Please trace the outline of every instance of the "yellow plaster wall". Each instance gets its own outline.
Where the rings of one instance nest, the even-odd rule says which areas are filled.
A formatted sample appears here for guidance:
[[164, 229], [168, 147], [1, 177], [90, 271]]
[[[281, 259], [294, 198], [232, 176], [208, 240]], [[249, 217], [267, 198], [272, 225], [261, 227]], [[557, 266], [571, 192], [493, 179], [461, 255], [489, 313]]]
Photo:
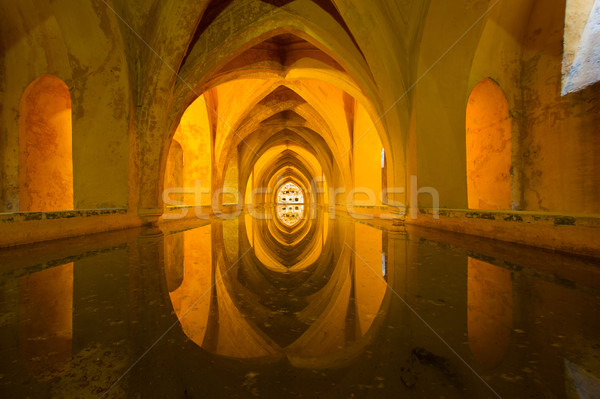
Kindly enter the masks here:
[[71, 102], [67, 86], [59, 79], [50, 75], [43, 75], [30, 84], [25, 91], [20, 103], [19, 144], [19, 211], [48, 211], [73, 209], [73, 173], [71, 127]]
[[[512, 201], [517, 209], [528, 210], [579, 213], [598, 213], [598, 163], [593, 149], [599, 148], [597, 130], [599, 94], [593, 85], [580, 92], [561, 97], [562, 44], [566, 1], [551, 2], [509, 0], [500, 3], [486, 13], [485, 3], [475, 8], [462, 4], [436, 3], [430, 7], [420, 47], [419, 73], [422, 77], [415, 89], [418, 186], [431, 186], [440, 192], [441, 207], [463, 209], [467, 207], [466, 155], [464, 151], [466, 116], [469, 95], [478, 82], [488, 77], [496, 81], [506, 96], [511, 117], [513, 181]], [[422, 196], [422, 207], [432, 206], [426, 196]], [[461, 20], [459, 24], [448, 25], [453, 20]], [[462, 17], [449, 17], [459, 11]], [[435, 33], [446, 32], [441, 36]]]
[[165, 190], [171, 189], [173, 192], [168, 195], [169, 202], [170, 200], [180, 202], [176, 205], [183, 205], [185, 198], [183, 191], [185, 184], [185, 166], [183, 161], [184, 151], [179, 141], [173, 139], [170, 146], [165, 175], [165, 182], [164, 186]]
[[[212, 158], [211, 141], [211, 133], [208, 115], [207, 107], [204, 96], [199, 96], [187, 109], [183, 116], [173, 139], [178, 141], [181, 145], [183, 153], [183, 168], [184, 170], [182, 187], [193, 189], [199, 188], [207, 193], [186, 194], [184, 202], [188, 205], [211, 205], [211, 199]], [[169, 173], [169, 167], [165, 173]]]
[[[432, 3], [424, 22], [423, 34], [417, 59], [418, 67], [416, 74], [413, 105], [416, 109], [417, 166], [419, 187], [427, 186], [435, 188], [440, 193], [440, 206], [452, 208], [467, 208], [465, 126], [465, 110], [467, 101], [468, 75], [482, 24], [473, 25], [485, 11], [488, 2], [481, 2], [471, 5], [469, 1], [447, 2], [436, 1]], [[419, 196], [419, 205], [426, 207], [432, 206], [431, 196]]]
[[0, 148], [3, 155], [2, 174], [3, 199], [1, 209], [9, 211], [17, 210], [18, 194], [19, 103], [25, 89], [32, 81], [44, 74], [51, 74], [64, 81], [69, 89], [72, 107], [72, 135], [74, 208], [81, 209], [126, 207], [128, 203], [129, 123], [129, 73], [124, 54], [120, 25], [114, 15], [94, 6], [91, 2], [47, 1], [33, 1], [5, 2], [0, 6], [0, 15], [2, 56], [0, 62], [0, 98], [3, 106], [0, 111]]
[[354, 188], [358, 188], [362, 187], [366, 188], [372, 193], [373, 197], [369, 198], [366, 194], [360, 194], [346, 200], [349, 204], [355, 202], [358, 204], [376, 206], [381, 205], [382, 176], [383, 170], [381, 167], [381, 152], [383, 147], [373, 122], [365, 110], [360, 104], [356, 104], [354, 111], [353, 142], [352, 153], [353, 151], [354, 179]]
[[561, 96], [561, 64], [562, 58], [563, 22], [565, 18], [565, 1], [546, 3], [540, 2], [535, 3], [523, 45], [524, 49], [522, 61], [524, 66], [522, 77], [524, 109], [521, 143], [521, 155], [523, 159], [523, 195], [524, 209], [531, 210], [597, 214], [600, 210], [600, 188], [598, 177], [600, 173], [600, 160], [596, 155], [600, 148], [600, 92], [597, 85], [590, 86], [576, 93]]
[[511, 123], [508, 110], [508, 104], [502, 90], [490, 79], [485, 79], [475, 87], [469, 98], [466, 115], [466, 140], [468, 205], [470, 209], [511, 209], [512, 190], [511, 167], [511, 136], [510, 127]]

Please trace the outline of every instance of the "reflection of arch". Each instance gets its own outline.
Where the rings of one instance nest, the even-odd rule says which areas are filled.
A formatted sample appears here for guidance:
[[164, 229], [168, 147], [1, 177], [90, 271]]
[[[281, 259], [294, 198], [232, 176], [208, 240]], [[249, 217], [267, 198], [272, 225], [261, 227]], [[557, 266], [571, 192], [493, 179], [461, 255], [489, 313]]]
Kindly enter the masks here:
[[[174, 256], [167, 253], [166, 274], [170, 298], [175, 312], [179, 318], [181, 326], [186, 335], [196, 342], [203, 342], [209, 317], [210, 304], [213, 291], [211, 287], [213, 282], [211, 236], [211, 226], [205, 226], [200, 228], [171, 235], [167, 237], [166, 250], [175, 252]], [[183, 267], [186, 262], [189, 266]]]
[[[239, 242], [240, 248], [248, 247], [258, 239], [268, 239], [266, 229], [258, 224], [268, 222], [253, 220], [258, 225], [256, 230], [247, 235], [236, 229], [226, 230], [225, 226], [206, 226], [181, 233], [185, 241], [185, 276], [180, 286], [169, 294], [175, 313], [180, 319], [183, 332], [196, 344], [208, 352], [224, 358], [278, 362], [285, 358], [296, 367], [315, 369], [344, 365], [361, 354], [377, 335], [389, 303], [387, 286], [380, 275], [375, 275], [367, 263], [381, 258], [382, 232], [365, 225], [359, 226], [356, 237], [350, 236], [353, 227], [325, 224], [328, 218], [322, 215], [320, 221], [314, 220], [314, 235], [298, 245], [310, 244], [307, 248], [312, 254], [310, 243], [317, 244], [317, 258], [300, 269], [269, 268], [251, 253], [234, 262], [228, 259], [227, 239]], [[357, 241], [356, 252], [341, 243]], [[330, 229], [321, 251], [322, 233]], [[311, 256], [298, 253], [298, 259]], [[356, 254], [362, 257], [359, 266]], [[269, 254], [276, 260], [278, 253]]]
[[492, 79], [486, 78], [474, 88], [468, 101], [466, 117], [467, 176], [468, 206], [472, 209], [511, 209], [512, 188], [511, 167], [511, 124], [507, 100], [499, 86]]
[[387, 290], [383, 266], [380, 274], [378, 268], [372, 269], [377, 265], [382, 263], [383, 243], [383, 231], [375, 228], [358, 223], [354, 225], [355, 235], [355, 244], [354, 248], [355, 254], [358, 259], [355, 262], [354, 270], [356, 281], [354, 288], [355, 303], [357, 316], [361, 334], [365, 334], [371, 326], [380, 308]]
[[71, 102], [68, 87], [59, 79], [51, 75], [42, 75], [25, 89], [20, 104], [19, 143], [19, 198], [21, 211], [48, 211], [73, 209], [73, 173], [71, 119]]
[[289, 204], [287, 205], [278, 205], [276, 210], [278, 219], [287, 227], [292, 227], [296, 225], [303, 218], [304, 214], [304, 205]]
[[263, 221], [255, 220], [244, 227], [251, 229], [253, 253], [261, 264], [260, 269], [265, 268], [275, 272], [297, 272], [313, 266], [317, 259], [322, 256], [330, 242], [328, 218], [322, 216], [308, 217], [302, 217], [294, 223], [285, 223], [277, 213], [280, 208], [301, 207], [301, 205], [290, 204], [288, 205], [278, 205], [271, 210], [276, 214], [271, 219]]
[[34, 377], [41, 378], [50, 371], [62, 371], [68, 368], [72, 355], [73, 321], [73, 262], [40, 271], [21, 277], [19, 281], [19, 344], [21, 355], [25, 362], [27, 368]]
[[473, 258], [468, 258], [468, 329], [469, 345], [472, 353], [479, 363], [485, 367], [492, 368], [496, 366], [501, 362], [509, 348], [513, 321], [512, 277], [510, 271]]

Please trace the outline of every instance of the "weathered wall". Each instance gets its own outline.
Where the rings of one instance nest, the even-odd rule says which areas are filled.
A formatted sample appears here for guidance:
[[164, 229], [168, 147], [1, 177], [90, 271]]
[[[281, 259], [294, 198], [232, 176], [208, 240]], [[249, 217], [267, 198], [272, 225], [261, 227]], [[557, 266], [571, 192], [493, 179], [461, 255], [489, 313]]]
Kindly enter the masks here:
[[59, 79], [50, 75], [43, 75], [28, 86], [23, 94], [19, 107], [20, 122], [19, 127], [19, 211], [40, 211], [69, 210], [73, 209], [73, 184], [71, 104], [68, 87]]
[[563, 25], [565, 14], [565, 0], [547, 3], [539, 1], [535, 3], [523, 44], [522, 73], [523, 105], [523, 126], [521, 136], [521, 149], [523, 181], [523, 208], [529, 210], [581, 213], [600, 213], [600, 159], [597, 154], [600, 149], [600, 87], [597, 83], [578, 92], [561, 96], [561, 72]]
[[507, 101], [502, 91], [495, 82], [488, 78], [477, 85], [469, 97], [466, 114], [466, 148], [468, 205], [470, 209], [511, 209], [512, 190], [511, 167], [511, 124]]
[[354, 111], [354, 141], [353, 146], [354, 188], [367, 188], [371, 193], [372, 197], [365, 195], [361, 189], [361, 194], [357, 194], [354, 198], [347, 198], [347, 203], [354, 203], [374, 206], [381, 205], [382, 176], [381, 157], [381, 149], [383, 148], [377, 132], [373, 127], [373, 122], [360, 104], [356, 104]]
[[[211, 197], [212, 151], [211, 131], [209, 123], [205, 101], [202, 95], [188, 107], [181, 120], [174, 137], [182, 146], [184, 168], [183, 180], [180, 186], [195, 191], [185, 195], [185, 203], [190, 206], [199, 205], [211, 205]], [[167, 163], [167, 173], [169, 173], [169, 168]]]
[[[182, 190], [184, 186], [185, 167], [184, 162], [184, 151], [180, 143], [175, 138], [170, 145], [167, 162], [166, 169], [164, 186], [165, 190], [163, 194], [163, 200], [166, 193], [169, 193], [168, 197], [168, 205], [174, 205], [175, 201], [180, 202], [175, 205], [183, 205], [185, 199]], [[167, 190], [171, 189], [172, 193]]]
[[484, 80], [490, 78], [497, 83], [507, 100], [510, 120], [511, 152], [512, 208], [517, 210], [522, 208], [522, 185], [521, 181], [522, 159], [520, 147], [520, 133], [523, 122], [522, 118], [523, 100], [521, 84], [521, 73], [522, 69], [521, 56], [523, 51], [522, 43], [528, 24], [534, 0], [518, 1], [511, 0], [498, 3], [489, 13], [479, 40], [471, 68], [467, 95], [470, 96], [477, 85]]
[[[419, 62], [422, 78], [417, 85], [415, 98], [416, 116], [414, 121], [419, 186], [432, 186], [440, 192], [441, 207], [467, 209], [465, 125], [467, 102], [474, 87], [487, 77], [496, 81], [507, 97], [511, 119], [513, 188], [512, 201], [515, 209], [578, 213], [598, 213], [600, 206], [597, 179], [600, 163], [595, 155], [600, 145], [597, 132], [600, 95], [596, 84], [579, 92], [561, 97], [562, 42], [564, 29], [565, 1], [552, 2], [511, 0], [498, 3], [486, 12], [486, 4], [463, 1], [462, 5], [434, 2], [431, 6], [421, 44]], [[424, 195], [420, 206], [432, 206]]]
[[[418, 56], [412, 61], [418, 63], [414, 96], [417, 164], [419, 186], [433, 187], [440, 193], [440, 206], [451, 208], [467, 208], [465, 125], [465, 114], [467, 98], [469, 72], [481, 29], [480, 17], [486, 10], [487, 2], [459, 1], [455, 2], [439, 1], [432, 1], [426, 19], [422, 21], [424, 28]], [[419, 204], [426, 207], [431, 206], [431, 196], [419, 196]]]
[[75, 209], [127, 207], [128, 198], [128, 178], [129, 144], [128, 136], [129, 100], [128, 68], [125, 58], [119, 25], [114, 16], [101, 1], [79, 2], [61, 0], [51, 2], [41, 1], [11, 1], [0, 4], [2, 56], [0, 94], [2, 109], [0, 115], [0, 146], [2, 154], [2, 210], [16, 210], [18, 194], [18, 139], [19, 119], [18, 108], [21, 97], [27, 85], [43, 74], [51, 74], [63, 80], [69, 88], [72, 104], [74, 203]]

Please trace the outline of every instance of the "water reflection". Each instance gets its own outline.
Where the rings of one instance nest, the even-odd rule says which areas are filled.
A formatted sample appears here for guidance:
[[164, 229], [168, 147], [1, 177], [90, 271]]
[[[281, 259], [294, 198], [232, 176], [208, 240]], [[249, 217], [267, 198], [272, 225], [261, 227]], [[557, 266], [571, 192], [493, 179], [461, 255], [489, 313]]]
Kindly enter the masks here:
[[596, 262], [467, 237], [409, 228], [405, 231], [389, 231], [323, 214], [316, 218], [303, 218], [290, 230], [276, 217], [262, 221], [245, 214], [236, 219], [211, 222], [198, 227], [182, 224], [130, 233], [124, 232], [2, 252], [0, 267], [0, 353], [0, 397], [99, 397], [110, 388], [109, 397], [434, 397], [494, 397], [482, 378], [502, 397], [596, 397], [599, 387], [600, 272]]
[[473, 354], [479, 363], [488, 368], [493, 368], [501, 362], [510, 346], [510, 341], [513, 328], [513, 284], [510, 270], [504, 269], [476, 259], [468, 257], [468, 329], [469, 345]]
[[[228, 262], [221, 252], [212, 252], [208, 244], [212, 241], [212, 248], [227, 248], [223, 233], [231, 222], [207, 226], [167, 237], [166, 254], [182, 251], [185, 268], [181, 284], [169, 294], [175, 311], [187, 336], [200, 347], [214, 354], [229, 358], [278, 360], [284, 358], [297, 367], [325, 368], [351, 361], [370, 340], [366, 337], [378, 316], [384, 315], [389, 301], [384, 301], [387, 288], [380, 266], [375, 273], [367, 264], [381, 265], [382, 232], [363, 225], [329, 224], [324, 214], [316, 220], [312, 220], [300, 243], [293, 245], [283, 242], [269, 227], [269, 223], [246, 219], [238, 228], [242, 258]], [[177, 268], [169, 263], [181, 258], [176, 255], [167, 257], [167, 281], [178, 280]], [[343, 244], [347, 239], [357, 243], [355, 250]], [[355, 261], [356, 256], [360, 256], [368, 263]], [[236, 232], [230, 229], [228, 236]]]
[[20, 304], [19, 309], [19, 343], [21, 355], [26, 362], [26, 366], [36, 378], [46, 378], [49, 371], [62, 371], [68, 367], [72, 354], [71, 350], [73, 329], [72, 311], [73, 301], [73, 262], [21, 277], [19, 283]]
[[304, 214], [304, 205], [293, 205], [277, 205], [276, 210], [276, 215], [279, 220], [288, 227], [292, 227], [298, 223], [302, 218]]

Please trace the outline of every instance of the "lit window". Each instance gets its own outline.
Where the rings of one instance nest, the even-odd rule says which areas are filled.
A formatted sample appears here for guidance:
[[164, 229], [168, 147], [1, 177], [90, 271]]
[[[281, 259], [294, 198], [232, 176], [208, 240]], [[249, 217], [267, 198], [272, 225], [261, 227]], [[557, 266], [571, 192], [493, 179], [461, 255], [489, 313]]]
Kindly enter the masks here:
[[288, 182], [281, 187], [278, 192], [277, 197], [277, 204], [286, 204], [294, 202], [297, 203], [304, 203], [304, 196], [302, 190], [295, 184], [291, 182]]

